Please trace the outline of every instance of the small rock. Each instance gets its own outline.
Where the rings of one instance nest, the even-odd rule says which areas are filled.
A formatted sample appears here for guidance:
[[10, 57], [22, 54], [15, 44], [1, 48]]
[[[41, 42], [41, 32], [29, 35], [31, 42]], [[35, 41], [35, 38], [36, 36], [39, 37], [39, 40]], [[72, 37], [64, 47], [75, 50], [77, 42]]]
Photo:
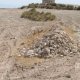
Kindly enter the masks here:
[[68, 74], [64, 76], [67, 78], [71, 78], [71, 75]]
[[50, 49], [51, 48], [47, 47], [44, 49], [46, 50], [49, 55], [50, 53]]
[[35, 55], [34, 50], [28, 50], [28, 53], [27, 51], [26, 56], [34, 56]]
[[22, 50], [20, 50], [20, 55], [21, 55], [25, 57], [33, 56], [36, 55], [34, 51], [34, 50], [29, 49], [25, 48], [22, 48]]
[[27, 49], [26, 48], [22, 48], [20, 51], [20, 55], [24, 56], [27, 52]]

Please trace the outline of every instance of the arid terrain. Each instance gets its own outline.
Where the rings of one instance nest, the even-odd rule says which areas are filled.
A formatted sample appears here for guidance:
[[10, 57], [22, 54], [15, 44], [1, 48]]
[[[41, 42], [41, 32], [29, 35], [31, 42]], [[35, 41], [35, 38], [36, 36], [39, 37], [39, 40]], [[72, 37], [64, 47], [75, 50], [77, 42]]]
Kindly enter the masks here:
[[[51, 12], [51, 13], [56, 15], [56, 19], [54, 21], [40, 22], [35, 21], [31, 21], [27, 19], [20, 18], [21, 14], [27, 9], [0, 9], [0, 80], [80, 80], [80, 11], [69, 10], [65, 10], [41, 9], [37, 9], [38, 11]], [[56, 33], [58, 29], [58, 33], [59, 33], [59, 30], [61, 34], [62, 35], [58, 34], [58, 37], [65, 34], [65, 39], [61, 39], [61, 36], [60, 38], [61, 40], [59, 41], [63, 40], [62, 43], [67, 44], [62, 46], [65, 47], [70, 42], [70, 46], [69, 46], [66, 48], [70, 48], [71, 45], [73, 50], [73, 46], [75, 51], [71, 50], [73, 51], [69, 53], [65, 56], [61, 54], [61, 55], [56, 54], [54, 57], [48, 58], [47, 59], [35, 57], [24, 57], [21, 53], [20, 51], [26, 48], [28, 49], [29, 48], [34, 44], [38, 43], [38, 40], [41, 40], [45, 34], [46, 35], [48, 33], [50, 34], [49, 30], [50, 31], [54, 33], [55, 33], [55, 30], [52, 31], [51, 29], [57, 28], [56, 29]], [[64, 50], [63, 48], [59, 49], [64, 52]], [[67, 42], [65, 41], [68, 39], [69, 39]], [[68, 37], [66, 37], [67, 34]], [[73, 52], [75, 53], [74, 55]], [[72, 55], [67, 55], [70, 54]], [[62, 31], [60, 31], [61, 29]], [[66, 54], [65, 52], [64, 54]]]

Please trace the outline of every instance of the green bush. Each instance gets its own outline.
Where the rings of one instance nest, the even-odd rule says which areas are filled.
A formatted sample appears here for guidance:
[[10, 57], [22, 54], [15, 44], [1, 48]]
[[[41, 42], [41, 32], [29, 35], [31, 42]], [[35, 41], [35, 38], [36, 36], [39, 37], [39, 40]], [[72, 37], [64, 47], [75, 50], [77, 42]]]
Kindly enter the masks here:
[[53, 14], [46, 12], [48, 13], [40, 12], [36, 11], [34, 8], [28, 11], [23, 12], [21, 16], [21, 18], [27, 18], [31, 20], [38, 21], [51, 21], [55, 19], [55, 15], [51, 15]]
[[[76, 7], [73, 5], [68, 4], [70, 5], [67, 4], [60, 4], [52, 3], [46, 4], [42, 4], [36, 3], [38, 4], [33, 3], [31, 4], [30, 4], [26, 7], [29, 8], [41, 8], [52, 9], [56, 9], [69, 10], [80, 10], [80, 6], [78, 7]], [[23, 6], [22, 8], [24, 8]]]
[[74, 10], [74, 6], [72, 5], [68, 5], [67, 4], [66, 9], [70, 10]]
[[28, 8], [26, 7], [28, 6], [24, 6], [20, 7], [20, 9]]
[[53, 9], [53, 6], [49, 4], [49, 5], [46, 6], [46, 9]]
[[37, 4], [31, 3], [33, 4], [29, 4], [28, 7], [29, 8], [36, 8], [40, 5], [38, 4]]
[[80, 6], [79, 7], [78, 5], [77, 10], [80, 10]]

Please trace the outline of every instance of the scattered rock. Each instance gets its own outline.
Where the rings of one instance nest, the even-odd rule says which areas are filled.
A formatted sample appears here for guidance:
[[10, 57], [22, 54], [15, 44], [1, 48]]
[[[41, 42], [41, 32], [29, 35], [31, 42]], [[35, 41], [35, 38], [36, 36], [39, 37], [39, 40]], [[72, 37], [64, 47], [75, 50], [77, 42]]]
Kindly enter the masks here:
[[20, 55], [26, 57], [30, 57], [36, 55], [34, 51], [34, 50], [29, 49], [25, 48], [22, 48], [20, 51]]
[[35, 55], [34, 50], [28, 50], [26, 56], [34, 56]]
[[68, 74], [64, 76], [67, 78], [71, 78], [71, 75]]
[[46, 58], [44, 57], [49, 57], [50, 55], [50, 58], [52, 54], [52, 57], [56, 55], [57, 54], [61, 56], [61, 57], [69, 55], [73, 55], [77, 52], [77, 48], [76, 50], [74, 46], [73, 47], [73, 42], [65, 32], [60, 28], [54, 28], [48, 32], [45, 36], [42, 36], [44, 37], [40, 39], [42, 40], [40, 40], [32, 46], [31, 45], [31, 49], [28, 49], [24, 48], [21, 50], [21, 54], [23, 54], [25, 56], [32, 56], [43, 57]]
[[36, 43], [34, 48], [35, 52], [39, 55], [38, 56], [44, 57], [48, 57], [46, 56], [53, 55], [51, 56], [58, 54], [61, 56], [65, 56], [74, 54], [78, 51], [76, 50], [75, 49], [73, 45], [73, 42], [71, 40], [68, 36], [69, 35], [65, 34], [65, 32], [60, 29], [55, 29], [53, 30], [52, 30], [48, 33], [37, 43]]
[[27, 49], [25, 48], [23, 48], [19, 50], [21, 56], [22, 54], [22, 56], [26, 55], [27, 51]]

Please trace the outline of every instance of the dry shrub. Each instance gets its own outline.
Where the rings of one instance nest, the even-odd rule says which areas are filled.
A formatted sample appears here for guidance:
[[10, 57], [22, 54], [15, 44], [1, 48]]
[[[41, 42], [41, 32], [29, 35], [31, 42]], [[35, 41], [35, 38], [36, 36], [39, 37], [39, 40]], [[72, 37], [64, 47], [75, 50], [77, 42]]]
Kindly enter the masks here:
[[55, 19], [55, 15], [51, 15], [53, 14], [47, 12], [47, 13], [35, 11], [37, 10], [33, 8], [34, 9], [32, 9], [28, 11], [23, 12], [21, 16], [21, 18], [27, 18], [31, 20], [38, 21], [53, 21]]

